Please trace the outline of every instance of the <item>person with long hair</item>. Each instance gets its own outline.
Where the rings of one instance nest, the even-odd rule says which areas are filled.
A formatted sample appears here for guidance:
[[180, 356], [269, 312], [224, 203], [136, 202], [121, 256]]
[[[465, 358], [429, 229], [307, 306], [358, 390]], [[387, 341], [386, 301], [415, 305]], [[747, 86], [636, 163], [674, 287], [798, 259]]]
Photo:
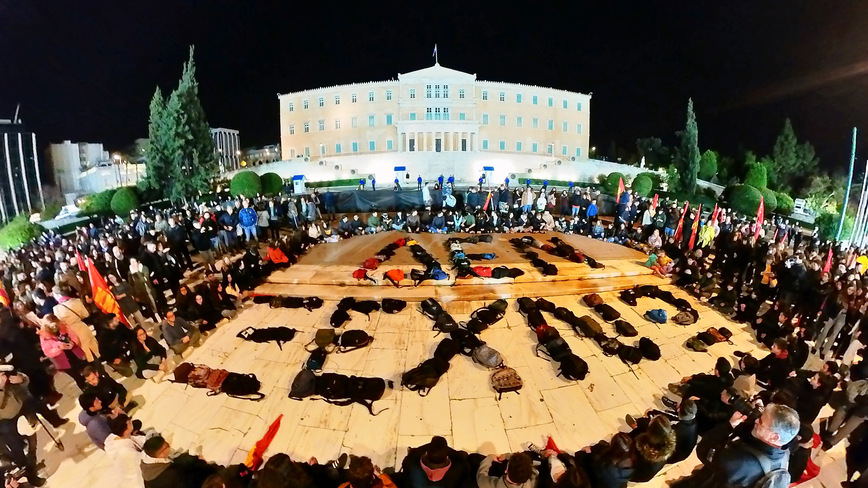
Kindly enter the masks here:
[[154, 377], [161, 371], [167, 371], [167, 351], [156, 339], [152, 337], [140, 326], [133, 329], [136, 339], [133, 345], [133, 355], [136, 366], [136, 376], [143, 379], [148, 379]]
[[42, 351], [54, 364], [57, 370], [65, 373], [73, 379], [80, 389], [85, 389], [85, 382], [80, 370], [86, 365], [85, 354], [81, 347], [78, 337], [52, 313], [45, 316], [47, 323], [40, 328], [38, 333]]

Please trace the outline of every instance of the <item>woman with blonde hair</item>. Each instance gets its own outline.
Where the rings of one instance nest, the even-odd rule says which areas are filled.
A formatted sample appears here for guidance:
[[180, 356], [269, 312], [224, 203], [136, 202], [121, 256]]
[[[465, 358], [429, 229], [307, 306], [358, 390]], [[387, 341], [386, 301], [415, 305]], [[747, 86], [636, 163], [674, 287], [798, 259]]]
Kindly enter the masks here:
[[64, 372], [74, 380], [80, 389], [84, 390], [86, 382], [80, 372], [83, 367], [87, 365], [84, 352], [81, 347], [79, 337], [53, 314], [49, 314], [44, 317], [46, 322], [38, 331], [40, 346], [43, 352], [53, 363], [58, 371]]

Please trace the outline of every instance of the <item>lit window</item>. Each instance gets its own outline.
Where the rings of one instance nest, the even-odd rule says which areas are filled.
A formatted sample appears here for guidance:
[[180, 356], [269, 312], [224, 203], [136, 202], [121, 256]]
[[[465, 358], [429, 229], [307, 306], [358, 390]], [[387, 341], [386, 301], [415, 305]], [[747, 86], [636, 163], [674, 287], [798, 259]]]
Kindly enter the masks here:
[[499, 148], [502, 152], [503, 151], [507, 148], [506, 147], [505, 141], [501, 140], [499, 143]]
[[342, 148], [340, 143], [337, 143], [335, 146], [335, 150], [336, 154], [340, 154], [342, 152]]
[[500, 93], [499, 91], [499, 101], [504, 102], [505, 100], [505, 92], [501, 91]]
[[319, 97], [318, 100], [318, 105], [319, 107], [323, 107], [324, 105], [324, 97]]
[[548, 105], [549, 107], [553, 107], [553, 99], [554, 98], [550, 97], [548, 99]]
[[459, 99], [464, 99], [465, 97], [465, 90], [463, 89], [459, 89]]
[[309, 157], [310, 155], [310, 147], [308, 147], [306, 146], [304, 150], [304, 154]]
[[374, 100], [374, 92], [369, 92], [368, 97], [369, 102], [373, 102]]
[[449, 98], [449, 89], [448, 85], [443, 85], [443, 98]]
[[415, 99], [416, 97], [416, 93], [415, 89], [411, 88], [409, 91], [409, 98], [411, 99]]
[[368, 118], [368, 126], [370, 127], [374, 127], [375, 125], [375, 115], [369, 115]]
[[459, 113], [459, 120], [466, 120], [466, 113]]
[[325, 129], [325, 121], [323, 120], [318, 120], [318, 130], [320, 131], [324, 131]]
[[563, 108], [566, 109], [568, 108], [568, 102], [567, 100], [563, 100]]
[[537, 129], [539, 128], [539, 119], [535, 117], [535, 118], [532, 119], [532, 128]]
[[582, 148], [578, 147], [576, 149], [576, 158], [581, 157], [581, 149]]
[[539, 104], [538, 103], [538, 97], [537, 95], [533, 95], [532, 99], [532, 103], [535, 105]]
[[326, 150], [325, 145], [320, 145], [320, 154], [323, 156], [327, 155], [326, 154]]
[[568, 130], [568, 122], [562, 122], [562, 132], [567, 132]]
[[562, 155], [565, 156], [568, 154], [568, 149], [566, 145], [565, 145], [563, 146], [562, 147]]
[[517, 143], [516, 141], [516, 152], [521, 152], [522, 150], [522, 144], [519, 140]]
[[518, 93], [520, 94], [516, 94], [516, 103], [522, 103], [522, 94]]
[[488, 125], [489, 123], [489, 115], [487, 114], [482, 114], [482, 124], [484, 125]]
[[577, 134], [581, 134], [582, 132], [582, 125], [580, 124], [576, 124], [576, 132]]
[[552, 131], [553, 129], [554, 131], [554, 121], [552, 120], [548, 120], [548, 130]]
[[357, 103], [357, 94], [353, 93], [351, 96], [351, 102], [353, 103]]
[[309, 107], [309, 101], [307, 100], [303, 100], [303, 109], [308, 109]]
[[426, 85], [426, 98], [428, 99], [432, 98], [432, 85]]
[[435, 108], [434, 114], [435, 112], [434, 119], [437, 120], [441, 120], [441, 108], [437, 107], [439, 108]]
[[582, 109], [582, 104], [581, 102], [577, 102], [577, 111], [581, 111]]
[[533, 144], [532, 142], [532, 152], [534, 153], [538, 152], [538, 143], [534, 142]]
[[304, 133], [309, 133], [310, 131], [309, 122], [304, 122], [303, 127], [303, 129]]
[[340, 103], [340, 97], [339, 95], [335, 95], [334, 97], [335, 105], [339, 105]]
[[426, 108], [426, 120], [433, 120], [433, 112], [432, 108], [428, 107], [430, 108]]
[[516, 117], [516, 127], [522, 127], [523, 122], [523, 118], [521, 116], [517, 116], [519, 117]]
[[295, 133], [295, 126], [293, 125], [289, 125], [289, 133], [290, 135], [294, 135]]
[[393, 150], [393, 140], [389, 139], [388, 141], [387, 139], [387, 150]]
[[353, 128], [357, 128], [358, 126], [358, 118], [355, 116], [354, 115], [351, 119], [351, 127]]
[[338, 119], [336, 119], [334, 125], [336, 130], [339, 130], [341, 127], [341, 121]]
[[505, 126], [506, 124], [506, 116], [504, 115], [500, 115], [499, 118], [499, 122], [500, 126]]
[[488, 99], [488, 92], [486, 91], [482, 91], [482, 100], [487, 101]]
[[369, 140], [369, 151], [375, 151], [375, 141], [371, 140], [370, 142]]
[[449, 109], [450, 108], [443, 108], [443, 120], [450, 120]]
[[441, 94], [440, 89], [440, 85], [435, 85], [434, 88], [434, 98], [438, 98], [439, 99]]
[[358, 142], [353, 142], [352, 145], [352, 152], [358, 152]]
[[294, 109], [294, 104], [293, 102], [289, 102], [288, 105], [288, 111], [292, 112]]
[[409, 120], [417, 120], [417, 114], [414, 112], [413, 112], [409, 114]]
[[386, 114], [386, 125], [392, 125], [393, 117], [393, 115], [391, 114]]
[[488, 150], [489, 147], [488, 140], [483, 140], [482, 143], [482, 149], [484, 150]]
[[386, 100], [388, 101], [392, 100], [392, 91], [390, 90], [386, 90]]

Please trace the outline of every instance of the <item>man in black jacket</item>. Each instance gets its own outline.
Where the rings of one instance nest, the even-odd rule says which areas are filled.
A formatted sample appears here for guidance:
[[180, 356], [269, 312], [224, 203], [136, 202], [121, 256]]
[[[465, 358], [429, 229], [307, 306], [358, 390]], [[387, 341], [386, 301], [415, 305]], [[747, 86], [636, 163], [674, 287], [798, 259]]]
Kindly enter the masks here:
[[448, 446], [444, 437], [434, 436], [430, 443], [410, 449], [401, 466], [400, 479], [404, 482], [400, 485], [411, 488], [459, 488], [475, 486], [475, 473], [471, 471], [470, 467], [467, 461], [467, 454], [462, 451], [456, 451]]
[[193, 269], [193, 264], [187, 243], [187, 233], [185, 228], [177, 223], [176, 217], [170, 217], [169, 222], [169, 226], [164, 233], [168, 242], [171, 251], [178, 259], [184, 269]]
[[687, 398], [680, 403], [678, 413], [678, 422], [673, 424], [673, 430], [675, 434], [676, 440], [675, 450], [667, 461], [667, 464], [674, 464], [683, 460], [690, 456], [695, 448], [698, 438], [698, 428], [696, 420], [697, 406], [693, 399]]
[[222, 466], [209, 463], [186, 452], [169, 459], [171, 448], [162, 436], [154, 436], [144, 442], [141, 469], [146, 488], [199, 488], [207, 478], [221, 470]]
[[[789, 452], [785, 447], [798, 434], [801, 425], [797, 414], [792, 408], [781, 405], [769, 404], [754, 425], [750, 436], [727, 443], [712, 453], [710, 461], [686, 478], [671, 483], [669, 486], [715, 488], [752, 486], [762, 478], [777, 469], [783, 469], [786, 483], [789, 484], [789, 474], [785, 472], [788, 467]], [[737, 411], [730, 420], [730, 427], [734, 429], [748, 418]]]

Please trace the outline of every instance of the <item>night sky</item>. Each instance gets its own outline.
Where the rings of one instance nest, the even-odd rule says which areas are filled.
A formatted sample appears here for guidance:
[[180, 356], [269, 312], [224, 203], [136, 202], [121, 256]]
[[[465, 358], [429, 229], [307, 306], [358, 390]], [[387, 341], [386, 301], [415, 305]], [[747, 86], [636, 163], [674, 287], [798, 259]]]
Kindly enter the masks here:
[[638, 137], [658, 136], [671, 143], [684, 122], [687, 97], [695, 99], [701, 149], [713, 148], [734, 156], [742, 147], [768, 154], [787, 116], [791, 118], [799, 139], [809, 139], [817, 148], [823, 166], [841, 172], [849, 159], [850, 129], [855, 125], [864, 131], [857, 155], [868, 155], [868, 3], [831, 1], [743, 2], [564, 2], [561, 7], [542, 7], [543, 1], [514, 6], [499, 2], [478, 6], [470, 2], [354, 2], [347, 6], [337, 2], [193, 1], [43, 1], [0, 0], [0, 118], [11, 118], [17, 103], [21, 103], [21, 118], [36, 131], [42, 144], [64, 140], [102, 142], [115, 151], [147, 135], [147, 106], [157, 84], [166, 92], [175, 86], [190, 44], [195, 44], [201, 98], [211, 125], [239, 129], [243, 147], [279, 142], [277, 94], [335, 84], [388, 79], [433, 64], [432, 47], [437, 42], [441, 65], [477, 74], [478, 79], [533, 84], [592, 94], [591, 144], [604, 151], [613, 141], [632, 150]]

